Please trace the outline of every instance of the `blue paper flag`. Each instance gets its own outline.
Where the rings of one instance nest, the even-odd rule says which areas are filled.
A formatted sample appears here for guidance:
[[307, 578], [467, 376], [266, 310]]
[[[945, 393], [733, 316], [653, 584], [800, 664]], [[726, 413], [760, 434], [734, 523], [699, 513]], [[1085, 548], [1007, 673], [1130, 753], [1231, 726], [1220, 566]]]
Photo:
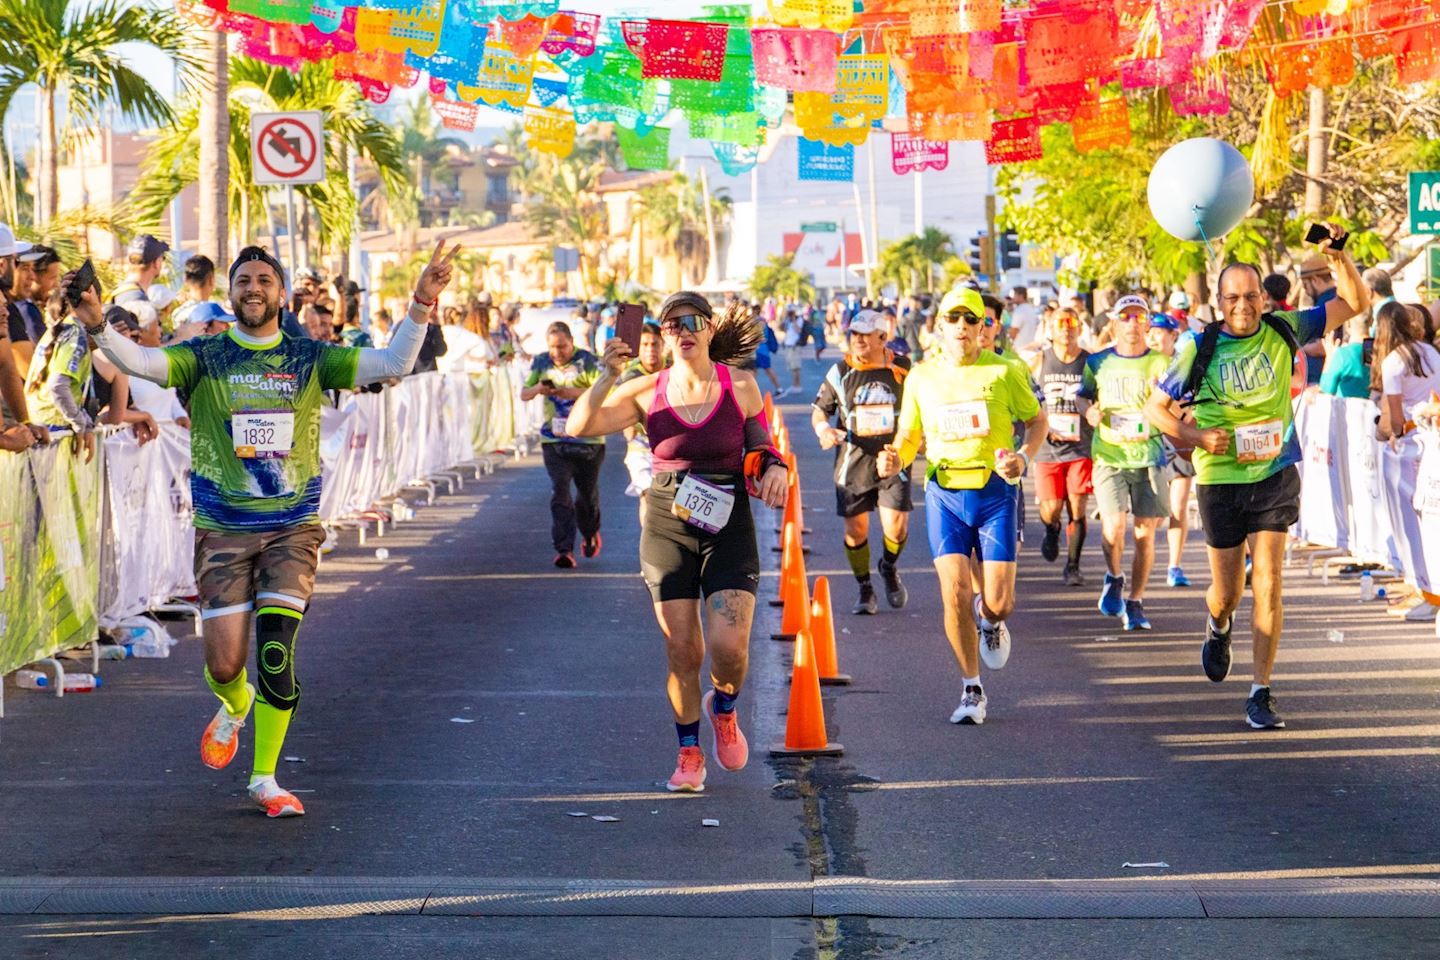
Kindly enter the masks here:
[[822, 142], [801, 137], [798, 141], [798, 179], [814, 181], [853, 181], [854, 161], [854, 146], [848, 143], [834, 148]]

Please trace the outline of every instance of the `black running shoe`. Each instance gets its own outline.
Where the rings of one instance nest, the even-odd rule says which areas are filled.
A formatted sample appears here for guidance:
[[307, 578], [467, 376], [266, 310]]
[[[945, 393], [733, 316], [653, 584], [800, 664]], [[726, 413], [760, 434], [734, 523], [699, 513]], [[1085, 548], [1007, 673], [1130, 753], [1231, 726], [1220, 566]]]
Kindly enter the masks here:
[[908, 600], [908, 592], [901, 580], [898, 573], [898, 566], [892, 563], [888, 563], [882, 558], [878, 565], [878, 570], [884, 582], [887, 601], [890, 607], [896, 609], [903, 608]]
[[576, 562], [572, 553], [567, 551], [559, 551], [554, 558], [554, 564], [557, 568], [568, 569], [576, 567]]
[[1061, 529], [1059, 522], [1045, 525], [1045, 531], [1040, 550], [1043, 558], [1048, 562], [1053, 562], [1058, 558], [1059, 544]]
[[860, 585], [858, 599], [851, 612], [856, 615], [873, 615], [878, 613], [878, 603], [874, 587], [867, 582]]
[[600, 532], [598, 530], [593, 536], [585, 539], [582, 544], [582, 553], [585, 558], [592, 558], [598, 556], [602, 548], [602, 540]]
[[1286, 724], [1276, 711], [1277, 703], [1268, 686], [1258, 690], [1247, 699], [1246, 707], [1247, 721], [1250, 727], [1257, 729], [1284, 729]]
[[[1231, 665], [1231, 643], [1230, 632], [1221, 633], [1215, 628], [1213, 618], [1207, 617], [1205, 639], [1201, 653], [1202, 665], [1207, 676], [1211, 681], [1222, 682], [1229, 676]], [[1230, 625], [1233, 630], [1233, 617]]]
[[1067, 564], [1064, 570], [1063, 579], [1065, 585], [1074, 587], [1083, 586], [1085, 582], [1078, 564]]

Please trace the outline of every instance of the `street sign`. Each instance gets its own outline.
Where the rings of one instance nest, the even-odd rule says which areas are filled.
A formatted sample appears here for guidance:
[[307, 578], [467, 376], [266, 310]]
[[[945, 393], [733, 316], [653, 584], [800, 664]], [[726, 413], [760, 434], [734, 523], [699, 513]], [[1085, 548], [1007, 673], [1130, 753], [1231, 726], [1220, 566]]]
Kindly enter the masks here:
[[1440, 170], [1426, 172], [1410, 172], [1408, 180], [1410, 230], [1412, 234], [1440, 234]]
[[833, 233], [838, 231], [838, 224], [832, 221], [830, 222], [812, 222], [799, 224], [801, 233]]
[[1427, 250], [1427, 280], [1428, 294], [1431, 299], [1440, 298], [1440, 244], [1432, 244]]
[[252, 175], [255, 184], [263, 186], [289, 186], [320, 183], [325, 180], [323, 117], [322, 111], [292, 111], [281, 113], [256, 113], [251, 115]]

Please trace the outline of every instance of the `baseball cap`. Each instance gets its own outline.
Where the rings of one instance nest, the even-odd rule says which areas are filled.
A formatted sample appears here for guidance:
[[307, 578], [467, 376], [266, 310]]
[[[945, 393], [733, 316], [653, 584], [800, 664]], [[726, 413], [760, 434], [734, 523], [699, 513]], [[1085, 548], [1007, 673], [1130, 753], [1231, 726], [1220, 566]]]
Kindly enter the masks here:
[[1133, 294], [1120, 297], [1114, 305], [1111, 311], [1111, 317], [1118, 317], [1128, 309], [1139, 309], [1149, 316], [1151, 308], [1144, 297]]
[[26, 253], [32, 249], [32, 244], [25, 241], [17, 240], [11, 228], [6, 224], [0, 223], [0, 257], [15, 256]]
[[171, 287], [162, 283], [155, 283], [150, 286], [147, 292], [148, 300], [157, 312], [162, 311], [171, 305], [175, 301], [177, 294]]
[[127, 256], [138, 256], [146, 263], [159, 259], [169, 252], [170, 248], [168, 244], [149, 234], [141, 234], [132, 239], [127, 248]]
[[105, 307], [103, 314], [104, 320], [109, 326], [139, 331], [140, 326], [134, 314], [129, 310], [117, 304], [112, 304]]
[[943, 317], [962, 309], [967, 310], [977, 317], [984, 318], [986, 314], [984, 302], [980, 293], [976, 290], [965, 287], [958, 287], [946, 292], [940, 304], [938, 314]]
[[225, 311], [222, 305], [213, 301], [205, 301], [196, 304], [185, 318], [187, 322], [207, 323], [219, 321], [220, 322], [233, 323], [235, 319], [233, 315]]
[[1188, 296], [1184, 290], [1176, 290], [1169, 297], [1168, 304], [1171, 308], [1185, 310], [1190, 308], [1190, 301]]
[[62, 261], [58, 253], [54, 248], [41, 244], [32, 244], [29, 251], [19, 254], [17, 258], [20, 262], [31, 264], [38, 270], [43, 270], [54, 264]]
[[883, 330], [886, 326], [886, 322], [883, 316], [874, 310], [861, 310], [849, 324], [848, 333], [855, 334], [868, 334]]
[[1149, 324], [1151, 328], [1171, 330], [1180, 330], [1180, 323], [1174, 318], [1166, 314], [1157, 312], [1151, 314]]

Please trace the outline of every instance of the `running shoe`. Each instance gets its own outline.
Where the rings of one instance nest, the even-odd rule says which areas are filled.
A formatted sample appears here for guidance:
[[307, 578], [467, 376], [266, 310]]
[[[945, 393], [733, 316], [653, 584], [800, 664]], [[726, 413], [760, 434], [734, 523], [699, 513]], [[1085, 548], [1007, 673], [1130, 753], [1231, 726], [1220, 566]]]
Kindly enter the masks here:
[[1067, 564], [1064, 570], [1063, 579], [1066, 586], [1076, 587], [1083, 586], [1085, 582], [1083, 576], [1080, 571], [1078, 564]]
[[278, 818], [305, 815], [305, 810], [299, 799], [279, 786], [274, 777], [268, 777], [249, 786], [248, 791], [250, 797], [266, 814], [270, 818]]
[[576, 567], [576, 562], [572, 553], [568, 551], [562, 551], [557, 553], [553, 561], [555, 567], [565, 569], [571, 569]]
[[1007, 663], [1011, 648], [1011, 640], [1008, 628], [1003, 621], [986, 626], [982, 618], [982, 603], [978, 594], [974, 601], [974, 616], [979, 636], [981, 659], [988, 668], [996, 670], [1003, 668]]
[[855, 605], [852, 610], [852, 614], [859, 615], [873, 615], [878, 613], [878, 601], [873, 587], [868, 581], [859, 585], [859, 596]]
[[908, 599], [908, 593], [899, 576], [897, 564], [888, 563], [882, 558], [878, 565], [878, 570], [884, 582], [887, 601], [890, 607], [896, 609], [904, 608]]
[[672, 792], [703, 792], [706, 775], [704, 755], [698, 746], [688, 746], [679, 748], [676, 768], [666, 784], [666, 789]]
[[1058, 557], [1061, 528], [1059, 522], [1045, 525], [1045, 531], [1040, 550], [1043, 558], [1048, 562], [1054, 562]]
[[1143, 608], [1142, 601], [1133, 599], [1126, 599], [1122, 619], [1124, 631], [1151, 630], [1152, 626], [1145, 614]]
[[[1216, 627], [1212, 617], [1207, 616], [1205, 637], [1201, 653], [1202, 665], [1207, 676], [1212, 682], [1222, 682], [1228, 677], [1231, 666], [1231, 639], [1229, 629], [1222, 634]], [[1233, 630], [1233, 616], [1230, 626]]]
[[246, 683], [248, 702], [244, 712], [237, 717], [231, 715], [223, 703], [203, 733], [200, 748], [202, 763], [213, 769], [222, 769], [232, 761], [238, 749], [238, 732], [243, 727], [255, 700], [256, 690], [252, 684]]
[[1121, 616], [1124, 610], [1123, 592], [1126, 579], [1122, 576], [1115, 576], [1107, 573], [1105, 577], [1104, 586], [1097, 605], [1100, 613], [1106, 616], [1115, 617]]
[[975, 685], [968, 685], [965, 689], [962, 699], [959, 705], [950, 717], [950, 722], [955, 724], [974, 725], [982, 725], [985, 719], [988, 700], [981, 686]]
[[1182, 568], [1178, 566], [1168, 567], [1167, 582], [1169, 587], [1187, 587], [1191, 585]]
[[1247, 722], [1253, 729], [1284, 729], [1286, 724], [1276, 711], [1277, 703], [1271, 692], [1270, 688], [1266, 686], [1259, 689], [1248, 698], [1246, 705]]
[[585, 558], [594, 558], [600, 554], [602, 547], [602, 540], [600, 532], [598, 530], [593, 536], [584, 540], [582, 544], [582, 553]]
[[738, 726], [738, 720], [734, 711], [727, 713], [717, 713], [713, 711], [714, 690], [705, 695], [702, 701], [702, 706], [706, 715], [710, 721], [715, 740], [714, 744], [716, 760], [724, 770], [736, 771], [745, 767], [748, 761], [748, 743], [745, 736]]

